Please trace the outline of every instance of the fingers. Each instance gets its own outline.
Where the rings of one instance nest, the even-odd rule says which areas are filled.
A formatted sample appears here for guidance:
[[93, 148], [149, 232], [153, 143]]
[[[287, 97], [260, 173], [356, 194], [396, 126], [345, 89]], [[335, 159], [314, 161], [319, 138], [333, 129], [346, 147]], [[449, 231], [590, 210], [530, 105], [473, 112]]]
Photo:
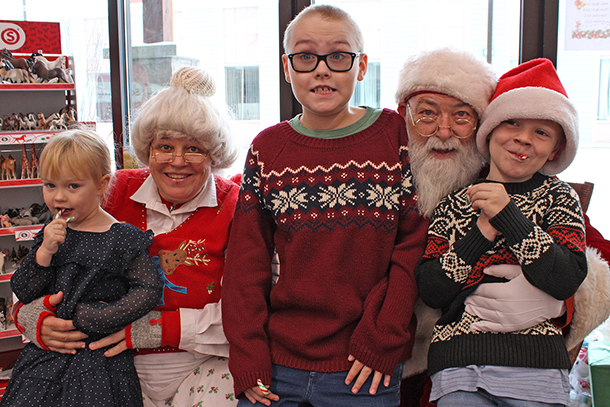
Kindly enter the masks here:
[[267, 395], [263, 394], [263, 391], [257, 386], [255, 386], [245, 390], [244, 394], [249, 401], [253, 404], [260, 403], [270, 407], [271, 401], [279, 401], [279, 396], [271, 392], [267, 393]]
[[97, 341], [91, 343], [89, 346], [90, 349], [94, 350], [98, 349], [112, 345], [117, 344], [125, 340], [126, 336], [125, 335], [125, 328], [119, 331], [109, 335]]
[[63, 298], [63, 293], [64, 292], [60, 291], [58, 293], [50, 295], [48, 300], [50, 305], [54, 307], [57, 307], [62, 300]]
[[357, 378], [351, 390], [354, 394], [358, 393], [369, 377], [373, 372], [372, 382], [368, 392], [373, 395], [377, 392], [379, 385], [383, 378], [385, 387], [389, 386], [391, 375], [383, 375], [381, 372], [375, 371], [371, 368], [363, 364], [357, 360], [350, 354], [347, 361], [353, 362], [353, 364], [349, 371], [345, 381], [345, 385], [350, 385], [355, 378]]
[[43, 343], [52, 350], [61, 353], [65, 353], [74, 354], [77, 349], [84, 349], [85, 343], [81, 341], [87, 337], [87, 335], [75, 329], [71, 320], [64, 320], [53, 316], [49, 316], [44, 318], [40, 327], [40, 337]]
[[120, 342], [115, 346], [105, 352], [104, 351], [104, 356], [110, 358], [108, 357], [113, 357], [119, 354], [128, 349], [126, 342], [124, 340]]

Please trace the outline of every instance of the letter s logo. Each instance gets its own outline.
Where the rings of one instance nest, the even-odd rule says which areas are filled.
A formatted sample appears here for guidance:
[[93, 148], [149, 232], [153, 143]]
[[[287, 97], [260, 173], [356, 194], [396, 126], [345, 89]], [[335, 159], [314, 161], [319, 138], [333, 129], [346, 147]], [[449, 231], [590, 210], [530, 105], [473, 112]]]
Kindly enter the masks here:
[[22, 47], [25, 43], [26, 39], [26, 35], [24, 31], [21, 27], [17, 25], [12, 23], [0, 22], [0, 48], [6, 48], [9, 50], [16, 50]]

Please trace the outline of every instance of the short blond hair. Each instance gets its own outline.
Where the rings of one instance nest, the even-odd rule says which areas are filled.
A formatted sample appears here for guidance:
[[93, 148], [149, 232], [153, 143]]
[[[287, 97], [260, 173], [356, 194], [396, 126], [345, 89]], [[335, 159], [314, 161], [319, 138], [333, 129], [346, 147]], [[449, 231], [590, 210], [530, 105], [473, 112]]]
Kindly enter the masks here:
[[343, 21], [348, 25], [356, 43], [357, 52], [364, 52], [364, 42], [362, 33], [358, 25], [349, 13], [338, 7], [330, 5], [321, 5], [312, 5], [305, 8], [289, 23], [284, 33], [283, 46], [285, 52], [288, 52], [288, 45], [291, 38], [293, 29], [296, 23], [304, 17], [313, 16], [318, 16], [325, 20], [332, 21]]
[[155, 138], [164, 135], [175, 138], [186, 138], [196, 140], [207, 150], [211, 159], [211, 167], [219, 169], [227, 168], [236, 160], [238, 152], [232, 138], [230, 116], [227, 107], [214, 102], [211, 97], [215, 92], [214, 81], [208, 73], [198, 68], [192, 67], [186, 67], [177, 71], [172, 77], [169, 87], [163, 89], [154, 95], [141, 106], [131, 127], [131, 138], [134, 150], [138, 158], [143, 164], [148, 165], [149, 161], [150, 145]]
[[102, 179], [105, 175], [112, 175], [112, 168], [110, 152], [106, 143], [97, 133], [89, 130], [78, 129], [72, 130], [64, 131], [52, 137], [50, 141], [45, 145], [40, 157], [40, 172], [43, 177], [59, 178], [62, 172], [67, 170], [74, 175], [80, 177], [84, 174], [89, 175], [93, 180], [98, 181]]

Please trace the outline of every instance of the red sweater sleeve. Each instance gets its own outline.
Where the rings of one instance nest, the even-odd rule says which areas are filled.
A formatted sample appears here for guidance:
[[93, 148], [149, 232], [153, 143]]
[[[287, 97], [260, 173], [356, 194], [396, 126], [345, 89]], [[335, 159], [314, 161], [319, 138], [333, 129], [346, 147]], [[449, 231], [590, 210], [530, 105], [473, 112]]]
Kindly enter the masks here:
[[414, 272], [417, 262], [423, 255], [427, 240], [428, 220], [419, 214], [416, 203], [408, 154], [406, 128], [402, 125], [399, 139], [401, 143], [398, 147], [403, 168], [403, 195], [401, 199], [401, 216], [386, 278], [379, 283], [366, 297], [364, 313], [353, 334], [350, 343], [350, 354], [363, 364], [385, 374], [392, 374], [396, 364], [409, 358], [413, 347], [416, 322], [413, 312], [418, 293]]

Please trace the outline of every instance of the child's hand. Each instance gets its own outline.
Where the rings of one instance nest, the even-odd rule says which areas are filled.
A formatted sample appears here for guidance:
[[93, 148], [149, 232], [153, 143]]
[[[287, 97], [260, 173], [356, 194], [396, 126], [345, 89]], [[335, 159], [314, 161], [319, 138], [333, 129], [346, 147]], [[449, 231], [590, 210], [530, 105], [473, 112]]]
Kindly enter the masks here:
[[383, 375], [383, 373], [376, 371], [364, 365], [356, 359], [353, 355], [349, 355], [348, 360], [353, 363], [351, 368], [345, 381], [345, 385], [350, 385], [355, 377], [358, 376], [356, 382], [352, 388], [352, 393], [356, 394], [369, 377], [373, 371], [374, 375], [369, 392], [372, 395], [376, 394], [380, 382], [383, 376], [383, 384], [387, 388], [390, 384], [391, 375]]
[[271, 404], [271, 400], [275, 401], [279, 401], [279, 396], [267, 390], [265, 394], [258, 386], [254, 386], [244, 391], [245, 396], [254, 404], [258, 402], [267, 406]]
[[45, 228], [43, 242], [36, 254], [36, 260], [39, 265], [46, 267], [50, 265], [52, 257], [57, 251], [60, 244], [64, 243], [66, 235], [67, 221], [61, 218], [58, 218], [49, 223]]
[[482, 234], [490, 241], [494, 241], [499, 233], [488, 221], [498, 214], [510, 201], [510, 199], [503, 185], [498, 183], [481, 183], [473, 185], [468, 189], [467, 193], [474, 209], [480, 209], [481, 211], [477, 224]]

